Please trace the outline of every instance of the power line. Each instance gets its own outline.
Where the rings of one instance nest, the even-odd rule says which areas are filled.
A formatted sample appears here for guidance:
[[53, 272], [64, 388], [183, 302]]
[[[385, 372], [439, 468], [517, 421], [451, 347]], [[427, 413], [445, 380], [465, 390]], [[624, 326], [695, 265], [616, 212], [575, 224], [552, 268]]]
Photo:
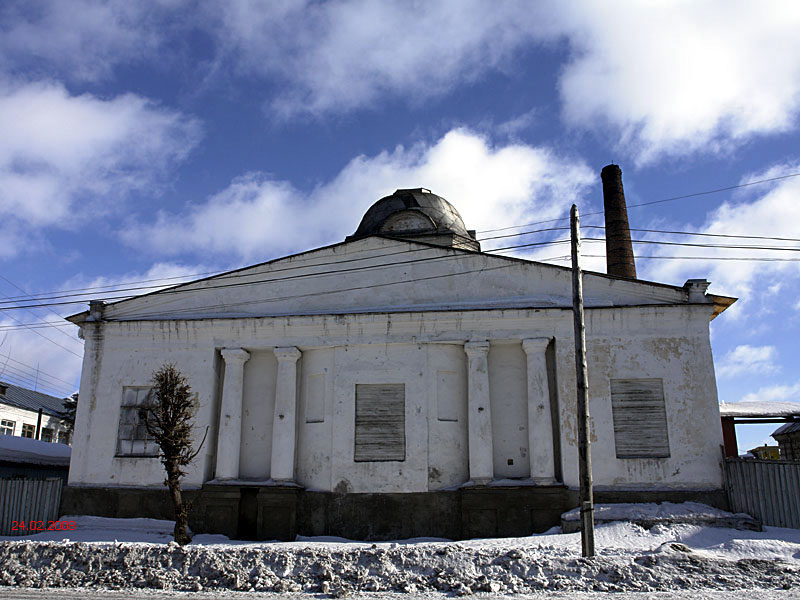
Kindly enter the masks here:
[[[356, 271], [378, 269], [434, 260], [458, 258], [462, 255], [445, 255], [388, 263], [309, 273], [265, 280], [249, 280], [239, 282], [188, 288], [180, 285], [173, 289], [161, 290], [158, 294], [159, 298], [164, 298], [172, 294], [202, 291], [245, 285], [277, 283], [284, 280], [333, 275]], [[276, 269], [264, 274], [272, 275], [278, 272], [315, 268], [327, 264], [340, 264], [344, 262], [355, 262], [434, 249], [426, 247], [419, 249], [407, 249], [397, 252], [385, 253], [380, 255], [303, 265], [297, 265], [280, 269]], [[729, 245], [698, 244], [678, 242], [661, 242], [654, 240], [633, 240], [634, 243], [681, 245], [696, 247], [785, 251], [796, 251], [800, 248], [790, 248], [777, 246]], [[485, 254], [509, 250], [563, 244], [569, 240], [551, 240], [553, 241], [527, 243], [486, 250]], [[0, 306], [0, 310], [21, 309], [44, 306], [83, 304], [85, 299], [75, 301], [31, 304], [21, 306]], [[254, 277], [253, 273], [235, 272], [212, 279], [211, 283], [233, 278]], [[132, 297], [127, 295], [109, 297], [105, 300], [122, 300]], [[601, 238], [585, 238], [586, 241], [605, 241]], [[693, 235], [693, 232], [676, 232]], [[769, 239], [765, 236], [757, 236], [758, 238]], [[514, 235], [498, 237], [517, 237]], [[529, 232], [538, 233], [542, 231]]]
[[[82, 359], [82, 356], [78, 354], [71, 349], [67, 348], [44, 335], [35, 329], [33, 328], [25, 328], [30, 330], [37, 335], [64, 350]], [[21, 322], [13, 316], [9, 315], [9, 317], [16, 322], [21, 324]], [[30, 308], [30, 306], [24, 306], [22, 307], [12, 307], [15, 308], [19, 308], [23, 309]], [[4, 310], [1, 307], [0, 310]]]
[[73, 383], [59, 378], [49, 374], [37, 368], [22, 362], [10, 357], [10, 355], [0, 355], [0, 358], [10, 361], [27, 368], [32, 369], [38, 369], [39, 373], [47, 377], [71, 386], [73, 386]]
[[[427, 257], [410, 261], [379, 264], [347, 269], [312, 273], [307, 274], [267, 280], [253, 280], [216, 286], [210, 286], [203, 288], [180, 288], [158, 292], [160, 298], [177, 293], [204, 291], [241, 285], [266, 284], [304, 277], [317, 277], [325, 275], [333, 275], [345, 272], [392, 267], [405, 264], [436, 260], [459, 258], [463, 255], [447, 255], [441, 256]], [[554, 241], [515, 245], [490, 250], [485, 253], [532, 247], [541, 247], [567, 243], [568, 240], [556, 240]], [[72, 301], [70, 302], [63, 302], [45, 303], [49, 306], [60, 305], [83, 304], [83, 301]], [[39, 306], [39, 303], [35, 305], [0, 307], [0, 311]], [[192, 311], [207, 308], [223, 308], [231, 305], [216, 305], [209, 307], [195, 307], [185, 310]], [[746, 248], [755, 249], [760, 249], [754, 246], [735, 247], [719, 245], [715, 247], [738, 249]], [[127, 295], [118, 297], [106, 298], [110, 300], [121, 300], [132, 297]], [[246, 304], [272, 301], [276, 299], [264, 299], [244, 303]], [[308, 295], [315, 295], [321, 293], [332, 293], [348, 290], [344, 289], [327, 292], [317, 292]], [[601, 238], [585, 238], [586, 241], [605, 241]], [[306, 265], [298, 268], [309, 268], [320, 265]], [[669, 244], [695, 246], [695, 244], [687, 244], [671, 243]], [[638, 240], [643, 243], [652, 243], [649, 241]], [[709, 261], [715, 257], [704, 257]], [[741, 258], [737, 260], [751, 260], [747, 258]], [[353, 289], [365, 289], [364, 286]], [[424, 248], [428, 251], [432, 248]], [[769, 250], [775, 248], [764, 248]]]
[[[20, 291], [27, 294], [25, 290], [1, 274], [0, 277], [2, 279], [15, 288]], [[60, 333], [65, 336], [73, 342], [81, 345], [81, 341], [77, 338], [71, 336], [65, 332], [60, 330], [56, 330]], [[62, 317], [56, 313], [50, 308], [46, 308], [45, 309], [58, 317]], [[31, 311], [27, 311], [33, 314], [35, 314]]]
[[[637, 259], [653, 259], [676, 260], [693, 260], [716, 261], [742, 261], [765, 262], [800, 262], [800, 258], [761, 257], [723, 257], [715, 256], [711, 257], [707, 256], [636, 256]], [[597, 258], [606, 258], [606, 255], [591, 255], [585, 254], [582, 256]]]
[[[63, 290], [58, 290], [18, 296], [4, 296], [7, 300], [12, 301], [24, 299], [28, 299], [32, 300], [37, 299], [41, 296], [56, 297], [49, 295], [74, 292], [104, 290], [111, 292], [120, 291], [108, 288], [117, 288], [120, 286], [143, 283], [169, 281], [180, 279], [193, 278], [222, 273], [226, 271], [210, 271], [206, 272], [169, 277], [131, 281], [81, 288], [75, 288]], [[155, 285], [151, 286], [144, 286], [135, 289], [151, 289], [161, 287], [160, 285]], [[78, 295], [86, 295], [84, 294], [75, 294]]]
[[[636, 204], [628, 204], [626, 208], [633, 208], [674, 201], [723, 192], [756, 185], [800, 176], [799, 172], [755, 181], [742, 184], [735, 185], [704, 191], [677, 196]], [[484, 230], [481, 230], [477, 233], [490, 233], [498, 231], [504, 231], [512, 229], [568, 220], [569, 216], [560, 218], [530, 223], [522, 225]], [[604, 211], [586, 212], [583, 217], [605, 213]]]
[[[448, 277], [461, 276], [476, 273], [481, 273], [510, 267], [516, 265], [516, 263], [510, 264], [488, 267], [455, 273], [449, 273], [414, 279], [361, 286], [333, 290], [319, 291], [311, 293], [294, 295], [275, 298], [252, 300], [208, 306], [179, 309], [167, 312], [166, 314], [174, 314], [190, 312], [198, 310], [206, 310], [220, 308], [229, 308], [233, 306], [240, 306], [263, 303], [275, 302], [322, 295], [327, 294], [342, 293], [350, 291], [357, 291], [382, 287], [444, 278]], [[142, 317], [155, 316], [162, 316], [164, 313], [142, 313], [136, 316]]]
[[[444, 260], [462, 258], [462, 254], [449, 254], [443, 256], [439, 255], [404, 261], [400, 261], [324, 271], [263, 280], [250, 280], [219, 285], [211, 285], [200, 288], [188, 288], [179, 286], [157, 292], [160, 299], [178, 293], [194, 292], [256, 284], [267, 284], [294, 279], [325, 276], [357, 271], [385, 268], [436, 260]], [[300, 265], [271, 271], [263, 274], [268, 275], [278, 272], [314, 268], [322, 265], [371, 260], [402, 254], [410, 254], [421, 251], [435, 251], [441, 248], [428, 246], [418, 249], [406, 249], [401, 251], [352, 259], [305, 265]], [[86, 299], [82, 300], [29, 304], [22, 306], [0, 306], [0, 311], [45, 306], [84, 304]], [[502, 249], [511, 249], [517, 247], [528, 247], [538, 245], [550, 245], [563, 242], [544, 242], [507, 247]], [[226, 276], [230, 278], [253, 277], [259, 275], [251, 273], [239, 273]], [[133, 296], [129, 294], [120, 296], [107, 297], [102, 300], [123, 300]], [[212, 279], [218, 282], [222, 277]]]
[[41, 391], [38, 388], [52, 392], [50, 395], [61, 397], [73, 392], [66, 392], [67, 388], [63, 388], [49, 383], [35, 380], [34, 376], [7, 364], [0, 373], [0, 377], [4, 380], [13, 378], [17, 382], [23, 387], [37, 391]]
[[[761, 246], [749, 245], [713, 244], [668, 241], [656, 240], [638, 240], [632, 239], [631, 242], [635, 244], [647, 244], [676, 246], [709, 248], [722, 249], [743, 249], [758, 250], [781, 251], [787, 251], [796, 252], [800, 251], [800, 247]], [[587, 237], [582, 240], [597, 242], [605, 242], [606, 238], [595, 238]]]
[[57, 328], [61, 330], [74, 325], [66, 321], [64, 324], [55, 323], [49, 324], [37, 324], [31, 325], [29, 322], [21, 325], [4, 325], [0, 326], [0, 332], [13, 331], [18, 331], [34, 329], [42, 329]]
[[[683, 235], [728, 238], [757, 239], [800, 242], [800, 238], [788, 238], [765, 236], [722, 234], [631, 228], [631, 231], [635, 231], [676, 235]], [[80, 301], [73, 304], [85, 304], [87, 293], [46, 296], [42, 293], [28, 297], [10, 297], [4, 301], [0, 301], [0, 306], [26, 301], [56, 299], [71, 297], [81, 297]], [[299, 265], [278, 269], [274, 269], [269, 273], [274, 273], [333, 264], [340, 265], [344, 263], [374, 259], [374, 256], [315, 263], [311, 265]], [[510, 234], [482, 238], [478, 241], [516, 237], [538, 233], [565, 230], [569, 227], [554, 227]], [[111, 287], [117, 288], [108, 291], [113, 293], [128, 291], [151, 290], [161, 286], [141, 286], [126, 288], [119, 288], [120, 283], [113, 286], [99, 286], [95, 288], [79, 288], [74, 291], [81, 290], [101, 289]], [[246, 276], [252, 276], [252, 274], [240, 273], [241, 269], [212, 279], [217, 282], [232, 278], [238, 278]], [[531, 247], [538, 244], [522, 244], [513, 246], [485, 250], [484, 252], [496, 252], [512, 248], [520, 248]], [[392, 253], [385, 253], [380, 257], [430, 250], [426, 247], [421, 249], [407, 249]], [[169, 278], [145, 280], [141, 282], [165, 281], [171, 279], [190, 277], [195, 275], [187, 275]], [[107, 300], [121, 300], [134, 296], [126, 294], [121, 296], [108, 297]], [[585, 228], [606, 229], [602, 226], [584, 225]], [[48, 303], [48, 305], [65, 305], [68, 303]], [[163, 292], [162, 294], [180, 291], [176, 289]], [[203, 289], [210, 289], [224, 286], [210, 286]], [[639, 243], [656, 243], [648, 240]], [[320, 275], [320, 273], [308, 274], [308, 276]], [[784, 250], [784, 248], [769, 248], [777, 250]], [[30, 304], [33, 308], [40, 305]], [[61, 290], [67, 292], [73, 290]], [[252, 267], [244, 267], [248, 269]]]
[[[789, 238], [769, 236], [749, 235], [744, 235], [696, 232], [677, 231], [649, 229], [636, 228], [630, 228], [630, 231], [676, 235], [698, 236], [705, 237], [727, 238], [748, 239], [755, 239], [775, 241], [781, 241], [800, 242], [800, 238]], [[605, 229], [605, 226], [598, 226], [584, 225], [582, 228]]]
[[[431, 250], [430, 246], [425, 248], [406, 249], [395, 252], [385, 253], [377, 256], [373, 255], [364, 257], [336, 260], [305, 265], [296, 265], [272, 270], [268, 273], [276, 273], [320, 266], [337, 265], [405, 254], [410, 254], [423, 251]], [[241, 273], [241, 271], [256, 268], [273, 262], [263, 263], [242, 268], [208, 279], [216, 282], [228, 279], [238, 279], [242, 277], [253, 277], [254, 273]], [[122, 288], [108, 291], [110, 293], [141, 290], [155, 290], [156, 286], [141, 286], [143, 287]], [[61, 296], [54, 296], [33, 298], [29, 300], [36, 300], [57, 299], [71, 297], [79, 297], [84, 298], [88, 294], [68, 294]], [[177, 291], [180, 286], [191, 283], [196, 283], [200, 281], [191, 281], [178, 284], [172, 289], [162, 290], [160, 293]], [[129, 298], [133, 296], [129, 294], [116, 297], [108, 297], [104, 299], [120, 299]], [[78, 301], [58, 304], [84, 304], [86, 299]], [[0, 311], [5, 303], [10, 305], [13, 301], [0, 301]]]

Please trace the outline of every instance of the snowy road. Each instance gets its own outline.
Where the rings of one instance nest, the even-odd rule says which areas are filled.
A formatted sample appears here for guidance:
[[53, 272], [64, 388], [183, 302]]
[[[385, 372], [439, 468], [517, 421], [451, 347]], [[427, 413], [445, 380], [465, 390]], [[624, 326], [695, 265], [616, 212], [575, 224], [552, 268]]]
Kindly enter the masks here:
[[[209, 600], [218, 598], [228, 600], [253, 600], [257, 599], [280, 600], [319, 600], [320, 596], [316, 594], [298, 594], [282, 595], [271, 593], [238, 592], [194, 593], [139, 591], [128, 591], [120, 592], [85, 590], [37, 590], [10, 588], [0, 588], [0, 597], [15, 600], [41, 600], [46, 598], [56, 600], [159, 600], [191, 598], [193, 600]], [[678, 592], [611, 592], [607, 593], [557, 592], [530, 594], [509, 595], [475, 594], [476, 600], [487, 600], [494, 597], [500, 600], [518, 599], [523, 600], [795, 600], [800, 599], [800, 591], [766, 590], [755, 590], [726, 591], [712, 590], [686, 590]], [[453, 596], [433, 593], [423, 594], [383, 593], [381, 594], [358, 594], [352, 597], [362, 600], [445, 600]]]
[[430, 599], [471, 595], [488, 598], [653, 600], [657, 599], [700, 600], [773, 600], [800, 599], [800, 530], [767, 528], [760, 532], [682, 523], [660, 524], [647, 528], [625, 521], [596, 527], [597, 557], [581, 559], [579, 534], [549, 533], [518, 538], [453, 541], [421, 539], [390, 542], [356, 542], [335, 538], [306, 538], [291, 542], [235, 542], [221, 536], [197, 535], [191, 545], [181, 547], [170, 541], [171, 521], [103, 519], [95, 517], [73, 517], [75, 530], [0, 540], [0, 598], [236, 598], [305, 599], [326, 597]]

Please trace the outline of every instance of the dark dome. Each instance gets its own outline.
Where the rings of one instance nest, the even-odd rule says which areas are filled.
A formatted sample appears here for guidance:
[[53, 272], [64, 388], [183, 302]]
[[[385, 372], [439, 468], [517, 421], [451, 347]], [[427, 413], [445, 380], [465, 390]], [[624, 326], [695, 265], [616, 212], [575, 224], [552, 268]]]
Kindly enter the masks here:
[[351, 237], [355, 239], [376, 234], [401, 235], [424, 233], [452, 233], [467, 238], [471, 238], [459, 213], [448, 201], [424, 188], [398, 189], [391, 195], [380, 199], [370, 207], [362, 219], [357, 231]]

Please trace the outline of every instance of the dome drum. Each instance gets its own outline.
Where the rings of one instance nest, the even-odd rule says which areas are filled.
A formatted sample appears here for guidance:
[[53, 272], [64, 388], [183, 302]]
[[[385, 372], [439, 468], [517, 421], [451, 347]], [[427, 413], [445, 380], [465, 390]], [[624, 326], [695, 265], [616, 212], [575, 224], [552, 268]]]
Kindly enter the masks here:
[[358, 239], [372, 235], [382, 235], [392, 237], [399, 237], [444, 246], [480, 251], [480, 246], [475, 237], [475, 232], [467, 229], [458, 211], [445, 199], [424, 188], [399, 189], [393, 194], [381, 199], [371, 206], [365, 214], [357, 230], [348, 240]]

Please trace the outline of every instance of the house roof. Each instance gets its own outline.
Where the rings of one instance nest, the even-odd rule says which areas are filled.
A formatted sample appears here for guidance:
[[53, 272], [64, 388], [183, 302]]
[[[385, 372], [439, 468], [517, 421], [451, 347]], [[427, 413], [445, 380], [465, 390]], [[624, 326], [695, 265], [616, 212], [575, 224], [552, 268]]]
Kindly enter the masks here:
[[0, 396], [0, 404], [4, 404], [36, 412], [41, 408], [44, 414], [58, 417], [64, 409], [63, 405], [64, 399], [55, 397], [39, 392], [11, 384], [0, 380], [0, 386], [6, 387], [6, 393]]
[[[387, 312], [485, 307], [571, 307], [571, 269], [557, 265], [383, 235], [372, 235], [280, 258], [104, 305], [101, 320], [142, 319], [142, 307], [147, 307], [146, 318], [152, 319], [227, 318], [313, 314], [336, 314], [355, 312]], [[612, 276], [604, 273], [585, 271], [584, 290], [586, 307], [646, 304], [687, 304], [697, 302], [687, 287]], [[375, 298], [388, 286], [412, 283], [418, 278], [432, 283], [416, 290], [430, 291], [438, 286], [442, 289], [438, 298], [430, 301], [419, 299], [405, 304], [397, 293], [390, 301], [359, 307], [356, 301], [343, 301], [342, 306], [330, 306], [309, 283], [311, 277], [335, 275], [339, 276], [326, 293], [361, 292], [360, 303]], [[467, 272], [491, 278], [498, 268], [516, 266], [514, 277], [507, 277], [505, 282], [494, 280], [482, 282], [483, 291], [498, 294], [494, 303], [483, 297], [476, 302], [468, 302], [467, 287], [445, 286], [453, 275], [443, 267], [426, 278], [421, 275], [422, 264], [456, 265], [450, 258], [457, 256], [476, 268]], [[206, 310], [199, 311], [183, 308], [170, 312], [188, 292], [206, 295], [216, 290], [219, 302], [206, 302]], [[712, 319], [734, 302], [735, 298], [704, 294], [700, 302], [713, 305]], [[232, 302], [231, 296], [241, 285], [256, 285], [259, 290], [244, 302]], [[603, 295], [621, 293], [629, 298], [624, 302], [592, 303], [591, 293]], [[66, 318], [76, 324], [94, 320], [88, 310]], [[553, 296], [554, 285], [543, 283], [545, 279], [558, 280], [559, 300], [537, 296]], [[330, 270], [337, 261], [354, 264], [342, 270]], [[381, 274], [386, 281], [380, 282], [377, 267], [395, 274]], [[363, 295], [365, 288], [376, 288], [377, 294]], [[408, 270], [416, 276], [408, 281], [402, 281]], [[528, 287], [511, 292], [507, 289], [515, 285]], [[391, 244], [402, 252], [385, 252]], [[279, 273], [301, 269], [301, 275]], [[233, 306], [247, 305], [245, 310], [229, 310]], [[355, 273], [368, 268], [361, 280]], [[225, 306], [225, 314], [211, 309]], [[540, 293], [534, 295], [530, 290], [537, 285]], [[266, 307], [255, 306], [262, 299]], [[370, 247], [377, 253], [369, 257]], [[302, 305], [315, 303], [313, 309]]]
[[779, 435], [783, 435], [796, 432], [800, 432], [800, 421], [787, 423], [783, 425], [774, 431], [770, 436], [775, 437]]
[[721, 417], [783, 417], [800, 416], [800, 403], [792, 402], [754, 401], [752, 402], [724, 403], [719, 405]]

